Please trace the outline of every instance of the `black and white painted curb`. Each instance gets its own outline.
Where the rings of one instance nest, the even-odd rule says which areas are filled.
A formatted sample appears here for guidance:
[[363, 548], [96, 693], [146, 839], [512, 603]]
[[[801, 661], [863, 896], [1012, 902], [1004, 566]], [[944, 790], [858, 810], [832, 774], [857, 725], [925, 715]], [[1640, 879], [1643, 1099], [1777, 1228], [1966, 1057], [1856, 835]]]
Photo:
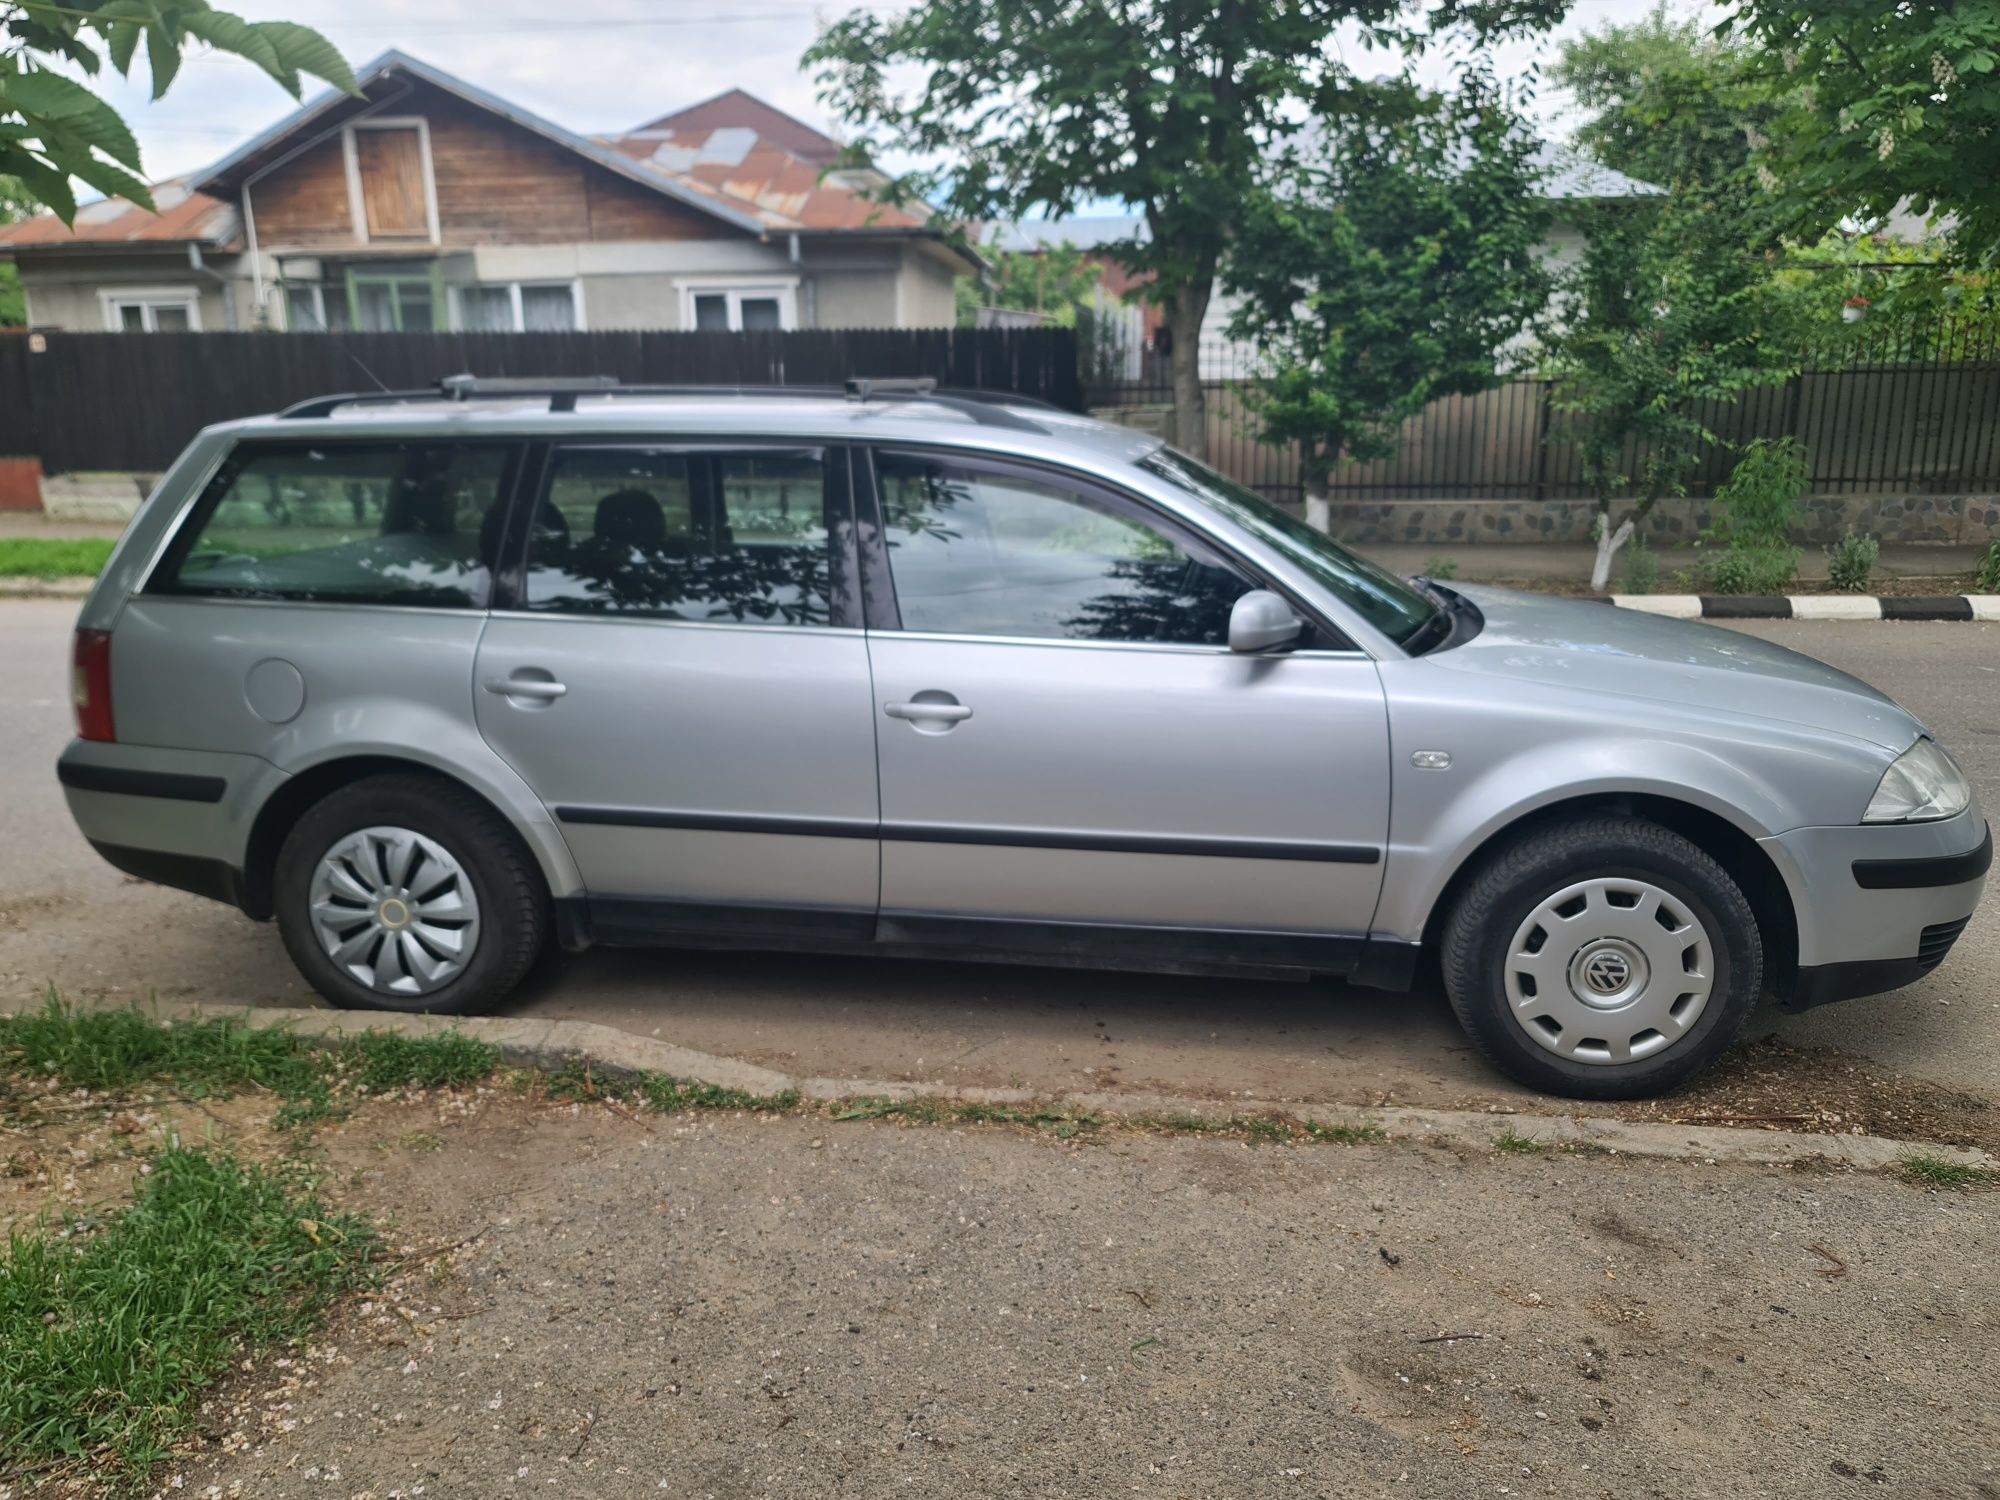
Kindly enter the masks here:
[[1833, 594], [1797, 596], [1708, 596], [1677, 594], [1612, 594], [1609, 601], [1619, 607], [1681, 619], [1788, 619], [1842, 621], [2000, 621], [2000, 594], [1941, 596], [1872, 596]]

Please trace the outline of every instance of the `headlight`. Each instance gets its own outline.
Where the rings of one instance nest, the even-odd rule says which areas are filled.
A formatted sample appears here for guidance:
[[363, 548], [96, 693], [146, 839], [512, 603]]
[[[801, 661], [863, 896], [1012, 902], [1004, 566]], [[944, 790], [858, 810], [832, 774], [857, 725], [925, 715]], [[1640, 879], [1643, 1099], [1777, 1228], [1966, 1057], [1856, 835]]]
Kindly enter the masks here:
[[1970, 800], [1970, 788], [1965, 776], [1948, 754], [1928, 738], [1919, 738], [1884, 774], [1864, 814], [1863, 823], [1922, 822], [1950, 818], [1966, 810]]

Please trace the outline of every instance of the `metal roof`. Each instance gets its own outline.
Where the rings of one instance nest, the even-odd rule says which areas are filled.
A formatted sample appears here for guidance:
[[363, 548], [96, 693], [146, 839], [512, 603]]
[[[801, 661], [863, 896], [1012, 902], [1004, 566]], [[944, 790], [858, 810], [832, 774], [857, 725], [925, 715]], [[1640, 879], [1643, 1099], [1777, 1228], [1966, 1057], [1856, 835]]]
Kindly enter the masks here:
[[183, 179], [171, 179], [152, 188], [158, 213], [142, 209], [122, 198], [106, 198], [79, 207], [73, 227], [64, 225], [53, 213], [43, 213], [0, 228], [0, 252], [77, 247], [171, 248], [192, 242], [217, 249], [235, 244], [240, 232], [239, 217], [234, 205], [189, 190]]

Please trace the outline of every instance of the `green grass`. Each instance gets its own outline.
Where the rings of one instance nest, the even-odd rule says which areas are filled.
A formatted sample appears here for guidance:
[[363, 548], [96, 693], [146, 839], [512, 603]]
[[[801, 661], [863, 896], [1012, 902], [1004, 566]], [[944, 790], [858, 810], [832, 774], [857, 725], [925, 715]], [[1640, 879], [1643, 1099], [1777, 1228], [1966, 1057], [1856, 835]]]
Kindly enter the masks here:
[[30, 1472], [72, 1461], [101, 1465], [129, 1485], [192, 1428], [201, 1393], [242, 1354], [303, 1338], [317, 1326], [332, 1298], [367, 1280], [376, 1241], [365, 1219], [330, 1210], [299, 1173], [245, 1166], [221, 1152], [175, 1147], [153, 1157], [130, 1207], [98, 1219], [65, 1220], [10, 1239], [0, 1271], [0, 1425], [10, 1466]]
[[1919, 1153], [1903, 1156], [1897, 1164], [1902, 1176], [1908, 1181], [1922, 1186], [1958, 1188], [2000, 1185], [2000, 1170], [1966, 1164], [1951, 1160]]
[[193, 1098], [262, 1089], [280, 1098], [277, 1125], [287, 1129], [343, 1116], [356, 1093], [377, 1094], [400, 1088], [464, 1086], [488, 1077], [499, 1065], [499, 1050], [475, 1038], [451, 1031], [420, 1037], [375, 1031], [317, 1045], [283, 1028], [254, 1028], [235, 1016], [165, 1023], [138, 1010], [77, 1010], [51, 994], [39, 1011], [0, 1018], [0, 1069], [106, 1093], [120, 1093], [169, 1082]]
[[77, 577], [94, 577], [101, 572], [115, 544], [112, 540], [99, 539], [0, 538], [0, 577], [27, 577], [44, 580]]
[[1533, 1154], [1547, 1150], [1547, 1143], [1536, 1137], [1518, 1133], [1510, 1125], [1495, 1138], [1494, 1145], [1497, 1151], [1513, 1154]]

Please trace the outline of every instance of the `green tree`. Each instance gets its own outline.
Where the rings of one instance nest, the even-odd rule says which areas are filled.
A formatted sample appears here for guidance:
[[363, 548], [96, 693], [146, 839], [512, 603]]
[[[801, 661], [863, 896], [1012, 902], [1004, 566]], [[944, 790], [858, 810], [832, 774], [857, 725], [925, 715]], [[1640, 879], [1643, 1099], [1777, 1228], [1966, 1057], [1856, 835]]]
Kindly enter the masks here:
[[76, 211], [75, 183], [152, 208], [137, 143], [119, 114], [67, 70], [95, 78], [106, 63], [126, 76], [143, 42], [155, 99], [169, 89], [187, 47], [198, 44], [252, 61], [296, 98], [306, 74], [353, 93], [353, 75], [338, 51], [318, 33], [291, 22], [249, 22], [196, 0], [8, 0], [0, 9], [0, 176], [18, 180], [27, 199], [72, 222]]
[[991, 307], [1049, 315], [1059, 326], [1076, 326], [1078, 308], [1088, 306], [1099, 283], [1100, 269], [1084, 250], [1065, 242], [1030, 252], [987, 252], [992, 269], [983, 283], [975, 277], [961, 277], [957, 285], [959, 324], [970, 327], [978, 307]]
[[1617, 170], [1662, 187], [1745, 200], [1755, 186], [1752, 143], [1766, 139], [1784, 108], [1762, 75], [1760, 55], [1719, 38], [1694, 18], [1676, 18], [1662, 2], [1640, 22], [1606, 25], [1562, 42], [1548, 78], [1567, 92], [1587, 117], [1575, 132], [1575, 141], [1596, 159]]
[[[26, 321], [26, 304], [17, 269], [12, 263], [0, 263], [0, 328], [22, 326]], [[21, 218], [26, 210], [26, 196], [18, 183], [6, 177], [0, 177], [0, 226]]]
[[1225, 266], [1224, 284], [1242, 298], [1231, 332], [1255, 341], [1264, 362], [1256, 403], [1267, 441], [1299, 443], [1305, 468], [1308, 519], [1326, 526], [1325, 476], [1339, 461], [1372, 459], [1394, 451], [1402, 422], [1439, 396], [1474, 393], [1500, 383], [1502, 352], [1532, 327], [1548, 305], [1553, 280], [1541, 248], [1549, 217], [1539, 194], [1535, 139], [1500, 102], [1490, 77], [1472, 73], [1454, 96], [1426, 95], [1399, 81], [1374, 85], [1378, 100], [1331, 131], [1297, 136], [1272, 190], [1251, 200]]
[[1736, 0], [1721, 33], [1751, 41], [1768, 58], [1768, 86], [1795, 101], [1760, 152], [1761, 161], [1790, 213], [1791, 227], [1804, 238], [1815, 239], [1857, 208], [1876, 218], [1886, 217], [1906, 200], [1917, 213], [1955, 217], [1954, 244], [1963, 258], [1988, 264], [2000, 258], [2000, 0], [1891, 4], [1880, 0]]
[[1338, 118], [1358, 92], [1348, 58], [1381, 46], [1414, 53], [1446, 29], [1484, 36], [1553, 25], [1569, 0], [1061, 0], [925, 0], [902, 14], [852, 13], [829, 28], [806, 56], [828, 104], [862, 131], [856, 156], [878, 155], [866, 133], [938, 165], [899, 178], [899, 192], [938, 199], [951, 218], [967, 221], [1064, 215], [1090, 199], [1123, 202], [1143, 217], [1147, 234], [1101, 248], [1135, 275], [1144, 275], [1171, 334], [1177, 440], [1197, 455], [1206, 449], [1205, 412], [1199, 372], [1199, 333], [1231, 235], [1275, 145], [1311, 116]]
[[1685, 494], [1688, 478], [1716, 437], [1700, 418], [1703, 402], [1732, 402], [1751, 389], [1784, 381], [1797, 371], [1797, 343], [1765, 260], [1744, 245], [1723, 207], [1678, 195], [1664, 203], [1605, 206], [1588, 228], [1587, 249], [1561, 308], [1561, 329], [1547, 354], [1554, 406], [1566, 419], [1557, 438], [1575, 445], [1596, 506], [1599, 539], [1591, 586], [1605, 589], [1615, 554], [1662, 498]]

